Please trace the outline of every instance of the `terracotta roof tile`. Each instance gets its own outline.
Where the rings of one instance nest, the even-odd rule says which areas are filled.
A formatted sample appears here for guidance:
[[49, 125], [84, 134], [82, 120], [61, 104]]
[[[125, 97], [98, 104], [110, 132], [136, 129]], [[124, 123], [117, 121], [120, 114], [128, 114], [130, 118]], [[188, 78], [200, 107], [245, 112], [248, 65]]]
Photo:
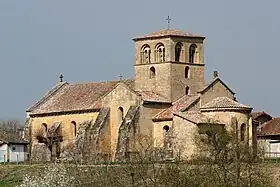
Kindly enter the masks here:
[[161, 30], [156, 32], [152, 32], [151, 34], [147, 34], [143, 36], [135, 37], [134, 40], [136, 40], [148, 38], [155, 38], [167, 36], [171, 36], [188, 37], [203, 37], [195, 34], [190, 33], [186, 33], [186, 32], [180, 30], [172, 29], [163, 29], [165, 30]]
[[71, 84], [67, 84], [59, 89], [45, 100], [35, 107], [33, 107], [31, 113], [34, 114], [50, 113], [57, 112], [73, 111], [82, 110], [94, 109], [94, 107], [100, 107], [101, 104], [99, 99], [104, 95], [113, 89], [116, 84], [120, 82], [126, 84], [129, 88], [134, 89], [134, 80], [128, 79], [129, 80], [115, 81], [101, 82], [89, 83]]
[[221, 123], [220, 121], [216, 120], [205, 115], [200, 112], [196, 111], [190, 111], [186, 112], [179, 112], [174, 114], [178, 116], [179, 116], [192, 122], [197, 124], [200, 123]]
[[169, 102], [168, 102], [167, 98], [166, 98], [163, 96], [157, 93], [149, 91], [143, 91], [138, 93], [142, 94], [141, 95], [143, 100], [147, 102], [154, 102], [167, 103], [171, 103]]
[[261, 131], [257, 134], [262, 135], [280, 135], [280, 117], [276, 117], [278, 118], [273, 118], [273, 119], [267, 122], [266, 122], [262, 125], [261, 126]]
[[187, 108], [188, 107], [196, 101], [199, 97], [198, 95], [186, 95], [184, 96], [173, 103], [172, 102], [172, 106], [162, 111], [156, 115], [154, 116], [153, 120], [162, 120], [169, 119], [169, 120], [173, 118], [173, 113], [179, 112], [183, 109]]
[[268, 118], [272, 119], [272, 117], [268, 114], [263, 111], [261, 112], [253, 112], [251, 113], [253, 121], [254, 120], [255, 120], [261, 116], [263, 116], [263, 115], [268, 117]]
[[251, 110], [252, 108], [248, 106], [241, 104], [227, 97], [217, 97], [200, 108], [202, 110], [219, 110], [230, 109], [247, 110]]

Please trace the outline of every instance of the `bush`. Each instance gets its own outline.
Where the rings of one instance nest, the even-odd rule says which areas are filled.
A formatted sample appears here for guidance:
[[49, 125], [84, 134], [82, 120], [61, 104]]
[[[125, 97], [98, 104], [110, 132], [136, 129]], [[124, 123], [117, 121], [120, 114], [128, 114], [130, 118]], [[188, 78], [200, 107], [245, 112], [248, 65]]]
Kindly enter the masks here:
[[67, 168], [62, 165], [56, 164], [52, 164], [47, 167], [44, 170], [41, 176], [33, 176], [29, 174], [25, 175], [23, 179], [22, 184], [17, 187], [68, 187], [73, 186], [74, 178], [74, 177], [68, 175], [68, 173]]

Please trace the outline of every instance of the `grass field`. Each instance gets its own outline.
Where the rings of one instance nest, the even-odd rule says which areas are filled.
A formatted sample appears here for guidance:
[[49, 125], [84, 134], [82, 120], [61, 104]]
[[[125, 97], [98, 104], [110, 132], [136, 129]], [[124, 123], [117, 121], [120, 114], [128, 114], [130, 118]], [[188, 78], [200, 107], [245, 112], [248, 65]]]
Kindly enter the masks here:
[[[24, 175], [29, 174], [36, 175], [40, 175], [46, 166], [47, 165], [41, 164], [35, 164], [31, 165], [21, 164], [15, 165], [17, 164], [5, 164], [7, 165], [2, 164], [1, 166], [0, 164], [0, 187], [13, 187], [20, 184], [24, 176]], [[102, 170], [104, 171], [106, 169], [105, 165], [81, 165], [83, 166], [78, 166], [79, 170], [83, 173], [79, 178], [84, 180], [82, 181], [86, 181], [90, 178], [97, 174]], [[262, 167], [269, 168], [269, 170], [273, 173], [276, 184], [280, 184], [280, 163], [266, 163], [262, 165]], [[110, 168], [112, 168], [110, 172], [113, 176], [116, 176], [120, 174], [122, 166], [124, 166], [125, 165], [120, 165], [116, 164], [118, 165], [111, 165]], [[77, 167], [74, 165], [67, 165], [74, 168], [74, 170], [71, 171], [75, 171], [74, 167]], [[123, 178], [130, 177], [125, 174], [121, 176], [125, 177]], [[92, 183], [87, 185], [81, 185], [84, 186], [92, 186]], [[118, 179], [120, 181], [125, 179]]]

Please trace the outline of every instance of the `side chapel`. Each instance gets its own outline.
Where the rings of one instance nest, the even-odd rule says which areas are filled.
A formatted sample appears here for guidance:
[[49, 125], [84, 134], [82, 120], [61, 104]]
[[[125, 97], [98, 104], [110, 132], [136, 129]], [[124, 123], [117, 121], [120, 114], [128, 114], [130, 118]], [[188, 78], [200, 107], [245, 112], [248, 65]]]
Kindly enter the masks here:
[[60, 130], [60, 141], [56, 145], [60, 150], [82, 138], [81, 134], [91, 134], [90, 149], [101, 155], [105, 155], [111, 160], [122, 160], [134, 151], [131, 141], [135, 141], [135, 136], [142, 135], [148, 137], [151, 144], [156, 149], [163, 149], [170, 150], [169, 157], [174, 157], [179, 152], [182, 158], [189, 159], [197, 152], [194, 139], [201, 125], [206, 124], [224, 125], [228, 130], [233, 119], [237, 120], [237, 130], [241, 140], [252, 144], [256, 142], [254, 134], [256, 130], [252, 123], [251, 113], [252, 108], [238, 102], [235, 98], [235, 94], [220, 78], [217, 71], [214, 71], [212, 80], [205, 84], [204, 75], [205, 66], [204, 61], [204, 51], [203, 46], [205, 37], [173, 29], [166, 29], [146, 35], [134, 38], [135, 46], [134, 78], [120, 80], [101, 82], [77, 83], [61, 82], [48, 91], [44, 96], [27, 110], [28, 126], [30, 135], [31, 157], [34, 146], [39, 144], [35, 134], [39, 130], [44, 131], [46, 137], [52, 131]]

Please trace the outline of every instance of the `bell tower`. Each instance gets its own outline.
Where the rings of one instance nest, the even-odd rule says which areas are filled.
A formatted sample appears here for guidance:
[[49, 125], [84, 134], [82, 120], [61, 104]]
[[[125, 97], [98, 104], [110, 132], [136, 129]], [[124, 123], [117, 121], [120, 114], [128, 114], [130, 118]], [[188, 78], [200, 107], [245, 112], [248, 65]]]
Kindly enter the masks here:
[[168, 102], [173, 102], [185, 95], [195, 94], [204, 87], [204, 75], [203, 44], [205, 37], [195, 35], [178, 30], [171, 29], [167, 29], [147, 35], [134, 38], [135, 44], [135, 91], [149, 91], [157, 93], [165, 97]]

